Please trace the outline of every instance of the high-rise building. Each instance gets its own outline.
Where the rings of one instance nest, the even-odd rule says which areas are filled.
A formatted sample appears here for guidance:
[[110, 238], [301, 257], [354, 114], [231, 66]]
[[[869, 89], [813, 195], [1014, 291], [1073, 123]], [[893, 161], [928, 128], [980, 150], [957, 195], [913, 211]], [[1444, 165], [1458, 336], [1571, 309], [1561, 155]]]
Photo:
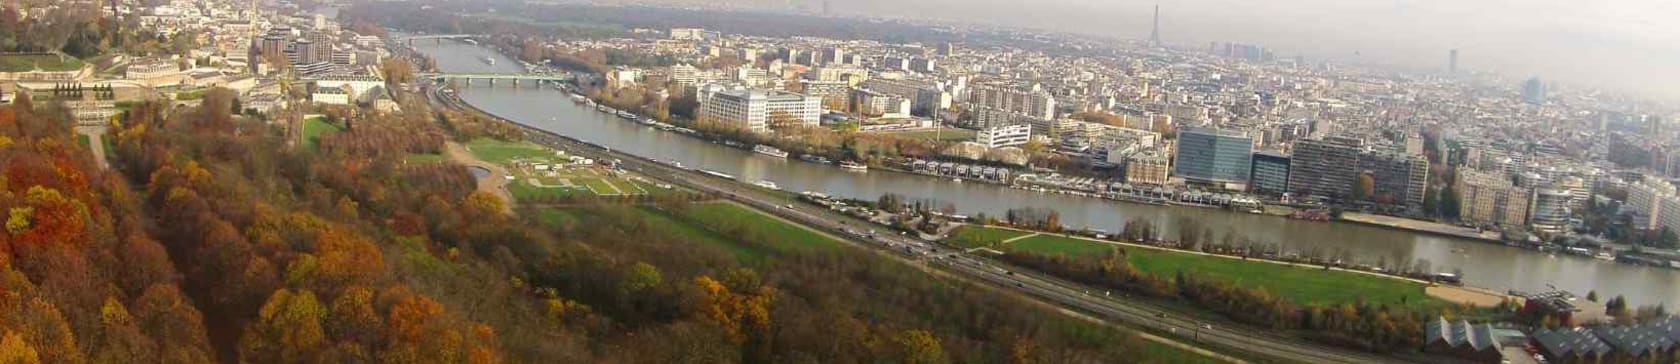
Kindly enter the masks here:
[[335, 42], [330, 32], [317, 30], [307, 33], [304, 38], [314, 43], [310, 51], [310, 57], [317, 62], [333, 60], [334, 50], [333, 45]]
[[1365, 197], [1370, 201], [1383, 204], [1402, 205], [1416, 209], [1422, 207], [1427, 180], [1428, 162], [1422, 155], [1408, 154], [1391, 151], [1367, 151], [1359, 155], [1359, 170], [1371, 176], [1373, 184], [1371, 194]]
[[947, 42], [941, 44], [937, 50], [937, 54], [941, 56], [950, 56], [956, 53], [956, 45], [953, 43]]
[[1323, 139], [1308, 139], [1296, 143], [1292, 154], [1289, 177], [1289, 191], [1305, 196], [1316, 196], [1339, 200], [1349, 197], [1359, 172], [1359, 155], [1363, 146], [1363, 140], [1341, 137], [1330, 137]]
[[314, 57], [320, 52], [316, 51], [317, 45], [315, 42], [309, 39], [297, 39], [293, 44], [293, 64], [309, 64], [327, 60], [318, 60]]
[[1531, 202], [1531, 190], [1513, 185], [1510, 179], [1501, 173], [1481, 171], [1467, 168], [1459, 170], [1454, 189], [1460, 196], [1459, 210], [1460, 219], [1468, 223], [1481, 225], [1522, 226], [1526, 224], [1528, 208]]
[[1180, 130], [1174, 163], [1174, 175], [1191, 182], [1218, 185], [1247, 183], [1250, 173], [1253, 142], [1249, 135], [1237, 131], [1193, 127]]
[[1458, 49], [1452, 49], [1449, 51], [1448, 68], [1448, 74], [1457, 74], [1458, 70], [1458, 65], [1459, 53]]
[[967, 102], [978, 108], [982, 107], [999, 109], [1023, 114], [1033, 118], [1042, 119], [1054, 119], [1056, 100], [1049, 92], [1039, 89], [1026, 90], [1018, 88], [1003, 86], [985, 85], [973, 87], [969, 92]]
[[1287, 192], [1291, 159], [1288, 155], [1271, 151], [1254, 152], [1252, 164], [1249, 191], [1255, 194], [1271, 196], [1277, 196]]
[[1675, 186], [1659, 178], [1647, 177], [1640, 181], [1630, 184], [1627, 188], [1628, 196], [1624, 205], [1624, 209], [1631, 217], [1631, 224], [1633, 228], [1648, 230], [1657, 228], [1660, 224], [1660, 219], [1662, 212], [1662, 199], [1673, 196], [1677, 193]]
[[1546, 103], [1546, 86], [1538, 77], [1534, 77], [1527, 80], [1523, 83], [1521, 93], [1524, 102], [1536, 105], [1540, 105]]
[[1560, 233], [1567, 230], [1571, 213], [1569, 205], [1573, 197], [1567, 190], [1551, 189], [1536, 189], [1534, 200], [1531, 204], [1530, 223], [1533, 229], [1540, 232], [1553, 233]]
[[820, 58], [819, 60], [821, 64], [844, 64], [846, 53], [845, 49], [837, 47], [828, 47], [822, 49], [820, 53]]
[[776, 91], [770, 92], [751, 90], [738, 90], [736, 91], [720, 91], [706, 95], [698, 117], [702, 121], [724, 124], [761, 133], [768, 132], [774, 127], [801, 126], [817, 126], [821, 115], [821, 99], [796, 93]]

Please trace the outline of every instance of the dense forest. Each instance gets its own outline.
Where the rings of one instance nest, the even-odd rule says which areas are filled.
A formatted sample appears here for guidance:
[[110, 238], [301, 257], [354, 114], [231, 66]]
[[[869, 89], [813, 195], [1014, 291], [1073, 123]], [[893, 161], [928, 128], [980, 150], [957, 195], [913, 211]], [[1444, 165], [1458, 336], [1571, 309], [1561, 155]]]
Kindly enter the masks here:
[[[0, 242], [0, 355], [9, 362], [38, 363], [128, 362], [314, 362], [463, 363], [530, 362], [795, 362], [1050, 362], [1168, 362], [1129, 332], [1070, 318], [994, 290], [951, 281], [855, 248], [779, 250], [769, 248], [786, 243], [748, 223], [697, 213], [684, 201], [639, 206], [630, 201], [576, 207], [570, 223], [541, 222], [530, 206], [505, 215], [501, 199], [476, 191], [465, 168], [440, 162], [404, 163], [404, 153], [435, 150], [458, 130], [500, 130], [481, 119], [428, 111], [423, 103], [406, 105], [402, 114], [355, 114], [339, 122], [348, 130], [316, 150], [288, 141], [287, 128], [232, 114], [233, 94], [222, 89], [208, 93], [200, 107], [136, 104], [111, 125], [112, 170], [99, 169], [71, 131], [68, 111], [57, 105], [35, 105], [26, 97], [0, 108], [0, 208], [9, 214]], [[735, 247], [696, 243], [694, 235], [671, 234], [659, 218], [712, 220], [705, 235]], [[738, 251], [762, 252], [749, 260]]]

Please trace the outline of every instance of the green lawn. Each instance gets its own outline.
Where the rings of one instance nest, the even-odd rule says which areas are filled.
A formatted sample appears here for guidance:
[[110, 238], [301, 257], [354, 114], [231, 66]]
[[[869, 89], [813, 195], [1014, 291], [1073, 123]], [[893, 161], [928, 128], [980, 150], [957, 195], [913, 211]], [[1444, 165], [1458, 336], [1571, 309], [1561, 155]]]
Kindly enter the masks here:
[[310, 149], [314, 149], [318, 148], [321, 136], [327, 135], [344, 131], [339, 127], [329, 123], [323, 116], [305, 119], [302, 131], [304, 144]]
[[961, 248], [970, 248], [994, 246], [1006, 240], [1027, 235], [1032, 233], [1019, 231], [974, 225], [969, 225], [958, 229], [951, 238], [946, 240], [946, 244]]
[[77, 137], [80, 144], [85, 147], [91, 147], [91, 140], [89, 136], [84, 134], [78, 134]]
[[1003, 247], [1005, 251], [1021, 251], [1042, 254], [1056, 254], [1072, 256], [1098, 256], [1114, 249], [1113, 245], [1071, 238], [1055, 235], [1044, 234], [1011, 242]]
[[551, 187], [536, 187], [523, 180], [517, 180], [507, 185], [510, 194], [517, 200], [537, 200], [551, 198], [556, 198], [578, 194], [590, 194], [588, 190], [577, 188]]
[[549, 149], [533, 143], [522, 141], [512, 142], [486, 138], [478, 138], [466, 144], [474, 156], [484, 161], [497, 164], [506, 165], [517, 159], [554, 158], [555, 152]]
[[838, 247], [841, 243], [802, 227], [786, 223], [754, 210], [728, 203], [707, 203], [691, 205], [679, 213], [682, 218], [727, 236], [734, 232], [738, 232], [770, 245], [772, 249], [782, 252], [790, 252], [800, 249], [819, 248], [826, 249]]
[[[1128, 247], [1124, 249], [1131, 264], [1143, 272], [1170, 277], [1181, 271], [1192, 272], [1203, 276], [1251, 287], [1263, 287], [1273, 294], [1288, 298], [1298, 304], [1334, 304], [1353, 303], [1362, 297], [1372, 302], [1419, 307], [1432, 307], [1446, 303], [1424, 293], [1425, 284], [1352, 272], [1326, 270], [1319, 268], [1290, 266], [1258, 261], [1245, 261], [1233, 259], [1143, 248]], [[1076, 256], [1098, 256], [1113, 249], [1114, 245], [1052, 235], [1041, 235], [1016, 241], [1005, 246], [1005, 250]]]
[[[838, 248], [840, 243], [795, 225], [788, 224], [753, 210], [732, 204], [718, 203], [696, 204], [673, 214], [650, 207], [635, 208], [637, 215], [646, 223], [642, 227], [658, 230], [659, 235], [679, 237], [691, 243], [714, 246], [730, 252], [739, 262], [755, 265], [765, 263], [772, 255], [808, 252], [812, 249], [825, 249]], [[610, 224], [627, 223], [620, 221], [599, 221], [584, 210], [572, 208], [547, 208], [538, 211], [537, 221], [549, 226], [561, 226], [568, 223], [577, 224], [605, 223]], [[728, 236], [739, 233], [761, 243], [741, 242]]]
[[54, 55], [5, 55], [0, 57], [0, 72], [25, 72], [34, 70], [38, 68], [43, 71], [54, 72], [69, 71], [83, 68], [83, 62], [72, 57], [61, 57]]

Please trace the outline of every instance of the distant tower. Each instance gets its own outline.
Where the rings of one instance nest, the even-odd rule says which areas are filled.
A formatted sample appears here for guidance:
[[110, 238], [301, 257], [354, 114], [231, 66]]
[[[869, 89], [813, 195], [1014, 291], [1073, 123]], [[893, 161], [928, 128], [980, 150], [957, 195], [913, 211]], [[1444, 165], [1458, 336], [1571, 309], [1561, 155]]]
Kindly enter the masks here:
[[1457, 74], [1458, 70], [1458, 65], [1459, 51], [1456, 49], [1452, 49], [1449, 51], [1448, 74]]
[[822, 4], [822, 15], [826, 16], [831, 15], [831, 2], [828, 0], [824, 0]]
[[1546, 101], [1546, 93], [1545, 84], [1537, 77], [1526, 80], [1522, 85], [1521, 94], [1524, 102], [1536, 105], [1543, 105]]
[[1159, 46], [1162, 44], [1159, 32], [1159, 5], [1154, 6], [1154, 13], [1153, 17], [1152, 30], [1150, 38], [1150, 41], [1153, 46]]

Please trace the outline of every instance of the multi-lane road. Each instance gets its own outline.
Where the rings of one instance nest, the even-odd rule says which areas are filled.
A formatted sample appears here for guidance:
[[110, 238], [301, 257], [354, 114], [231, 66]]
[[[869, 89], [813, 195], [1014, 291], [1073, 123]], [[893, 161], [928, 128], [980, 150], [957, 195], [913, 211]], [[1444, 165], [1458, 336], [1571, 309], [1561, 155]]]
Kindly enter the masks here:
[[[887, 255], [911, 264], [925, 264], [932, 267], [941, 267], [955, 277], [979, 284], [989, 284], [1018, 291], [1049, 303], [1078, 310], [1115, 323], [1157, 330], [1177, 337], [1230, 350], [1237, 350], [1268, 358], [1307, 363], [1402, 363], [1406, 360], [1314, 344], [1264, 331], [1206, 325], [1194, 319], [1167, 313], [1159, 307], [1105, 294], [1091, 294], [1100, 291], [1052, 277], [1021, 271], [982, 256], [944, 248], [927, 241], [891, 234], [873, 234], [874, 224], [826, 209], [802, 204], [789, 204], [785, 195], [773, 194], [746, 184], [660, 163], [569, 138], [525, 125], [528, 140], [599, 160], [620, 160], [622, 167], [655, 179], [723, 197], [758, 209], [790, 221], [843, 237], [849, 243], [859, 247], [884, 251]], [[471, 107], [440, 93], [431, 93], [433, 99], [451, 107]]]

